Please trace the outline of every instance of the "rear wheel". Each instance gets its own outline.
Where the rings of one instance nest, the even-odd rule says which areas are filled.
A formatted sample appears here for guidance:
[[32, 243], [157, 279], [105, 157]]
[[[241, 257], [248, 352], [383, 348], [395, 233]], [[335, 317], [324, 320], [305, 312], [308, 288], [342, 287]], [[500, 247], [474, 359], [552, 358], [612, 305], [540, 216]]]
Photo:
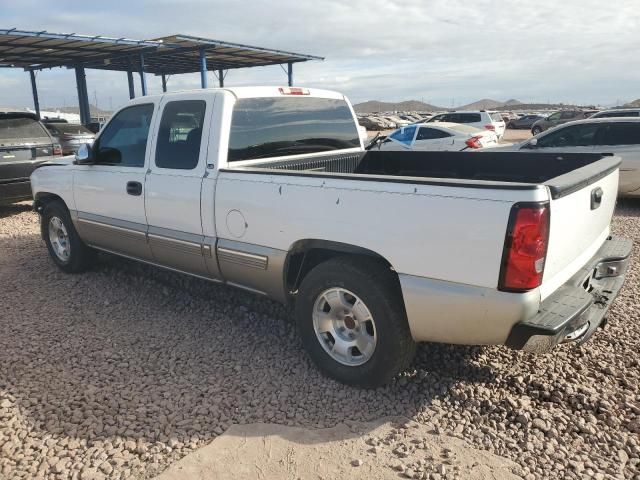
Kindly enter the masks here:
[[338, 257], [316, 266], [304, 279], [298, 291], [296, 302], [296, 317], [304, 346], [311, 358], [322, 371], [331, 377], [344, 383], [365, 387], [375, 387], [388, 382], [395, 375], [408, 366], [415, 354], [415, 345], [411, 336], [397, 279], [387, 267], [375, 261], [357, 257]]
[[76, 231], [66, 206], [58, 200], [47, 205], [42, 214], [41, 223], [42, 233], [50, 255], [56, 264], [64, 271], [68, 273], [78, 273], [83, 271], [93, 264], [95, 257], [95, 251], [82, 242]]

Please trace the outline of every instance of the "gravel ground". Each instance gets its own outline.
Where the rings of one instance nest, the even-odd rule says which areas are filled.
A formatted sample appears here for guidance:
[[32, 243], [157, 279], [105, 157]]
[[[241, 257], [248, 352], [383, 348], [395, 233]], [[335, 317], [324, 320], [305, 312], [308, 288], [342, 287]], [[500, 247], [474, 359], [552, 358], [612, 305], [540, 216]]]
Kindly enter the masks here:
[[65, 275], [52, 264], [38, 235], [37, 217], [24, 205], [0, 208], [0, 478], [151, 478], [171, 463], [212, 440], [232, 424], [261, 422], [310, 427], [328, 427], [348, 421], [370, 421], [397, 414], [427, 425], [436, 433], [450, 434], [518, 463], [513, 473], [526, 478], [612, 478], [640, 480], [640, 399], [639, 395], [640, 309], [640, 202], [628, 202], [617, 209], [613, 231], [635, 239], [634, 261], [625, 287], [612, 309], [609, 325], [581, 350], [565, 344], [552, 354], [539, 356], [497, 347], [421, 346], [413, 366], [391, 385], [372, 391], [355, 390], [322, 377], [304, 355], [288, 311], [276, 303], [239, 291], [104, 255], [94, 270], [79, 276]]

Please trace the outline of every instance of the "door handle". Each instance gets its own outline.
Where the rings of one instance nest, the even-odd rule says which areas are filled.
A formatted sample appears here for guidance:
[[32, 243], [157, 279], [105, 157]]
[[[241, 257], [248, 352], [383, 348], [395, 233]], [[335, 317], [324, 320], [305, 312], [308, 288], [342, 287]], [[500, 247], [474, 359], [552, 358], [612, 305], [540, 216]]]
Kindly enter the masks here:
[[134, 181], [129, 181], [126, 185], [126, 190], [129, 195], [138, 196], [142, 195], [142, 185], [140, 182]]

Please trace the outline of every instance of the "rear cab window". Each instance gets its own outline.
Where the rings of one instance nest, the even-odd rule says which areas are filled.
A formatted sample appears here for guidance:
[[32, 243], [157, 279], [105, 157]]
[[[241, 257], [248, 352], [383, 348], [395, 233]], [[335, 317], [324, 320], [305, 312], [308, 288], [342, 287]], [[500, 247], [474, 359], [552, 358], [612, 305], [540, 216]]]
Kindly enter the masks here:
[[310, 97], [292, 97], [241, 98], [237, 100], [233, 110], [228, 155], [229, 162], [325, 152], [355, 148], [360, 148], [361, 144], [355, 120], [346, 101], [341, 99]]

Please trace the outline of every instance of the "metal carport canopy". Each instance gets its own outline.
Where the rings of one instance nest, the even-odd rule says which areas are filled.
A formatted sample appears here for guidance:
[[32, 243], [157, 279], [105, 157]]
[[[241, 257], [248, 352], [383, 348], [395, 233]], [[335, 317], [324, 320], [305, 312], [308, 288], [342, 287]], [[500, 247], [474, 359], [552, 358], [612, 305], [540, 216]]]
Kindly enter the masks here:
[[88, 123], [90, 116], [84, 68], [124, 71], [128, 74], [130, 97], [134, 96], [133, 71], [140, 74], [142, 95], [146, 94], [145, 72], [162, 76], [163, 90], [166, 90], [166, 75], [200, 72], [202, 88], [207, 86], [206, 71], [216, 69], [220, 85], [223, 86], [224, 70], [271, 65], [287, 65], [288, 84], [293, 84], [292, 71], [293, 63], [325, 59], [321, 57], [179, 34], [150, 40], [140, 40], [94, 36], [18, 30], [14, 29], [0, 29], [0, 68], [22, 68], [30, 73], [36, 110], [39, 116], [39, 108], [34, 71], [58, 67], [75, 68], [82, 123]]

